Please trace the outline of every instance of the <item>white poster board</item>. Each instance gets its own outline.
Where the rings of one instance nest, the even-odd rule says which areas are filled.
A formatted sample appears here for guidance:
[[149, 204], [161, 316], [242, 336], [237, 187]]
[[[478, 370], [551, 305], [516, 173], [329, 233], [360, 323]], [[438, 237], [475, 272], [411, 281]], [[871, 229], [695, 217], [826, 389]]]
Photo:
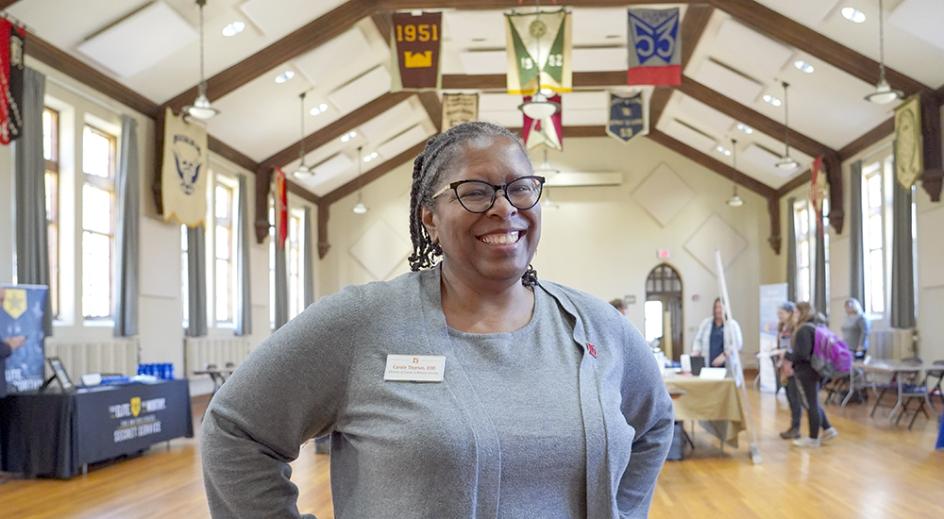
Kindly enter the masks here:
[[760, 302], [759, 325], [760, 335], [758, 361], [761, 391], [772, 393], [776, 391], [776, 373], [769, 353], [778, 347], [778, 323], [777, 310], [787, 299], [787, 283], [760, 286]]

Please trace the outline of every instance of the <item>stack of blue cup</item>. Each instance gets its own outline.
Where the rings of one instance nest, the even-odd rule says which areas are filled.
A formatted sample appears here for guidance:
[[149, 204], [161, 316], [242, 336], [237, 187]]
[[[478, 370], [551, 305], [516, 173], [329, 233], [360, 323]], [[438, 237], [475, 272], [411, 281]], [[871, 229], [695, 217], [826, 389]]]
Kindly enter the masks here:
[[137, 372], [138, 375], [147, 375], [152, 376], [161, 380], [174, 380], [174, 367], [172, 363], [148, 363], [144, 364], [139, 364]]

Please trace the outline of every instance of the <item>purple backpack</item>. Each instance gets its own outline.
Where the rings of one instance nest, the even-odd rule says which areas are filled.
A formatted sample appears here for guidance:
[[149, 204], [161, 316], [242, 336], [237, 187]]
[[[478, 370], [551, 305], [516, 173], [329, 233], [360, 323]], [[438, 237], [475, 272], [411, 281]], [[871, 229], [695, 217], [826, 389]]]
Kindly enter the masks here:
[[816, 326], [813, 351], [811, 362], [813, 369], [825, 378], [830, 378], [838, 374], [846, 374], [851, 371], [853, 355], [847, 344], [826, 326]]

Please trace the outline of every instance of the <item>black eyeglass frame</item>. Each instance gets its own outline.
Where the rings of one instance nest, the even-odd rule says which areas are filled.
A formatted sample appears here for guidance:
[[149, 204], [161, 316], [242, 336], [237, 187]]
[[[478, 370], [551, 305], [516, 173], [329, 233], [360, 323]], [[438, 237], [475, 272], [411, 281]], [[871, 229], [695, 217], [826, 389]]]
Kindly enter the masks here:
[[[477, 214], [485, 213], [490, 210], [494, 205], [497, 199], [499, 190], [513, 208], [514, 207], [519, 210], [528, 210], [534, 207], [539, 202], [543, 192], [543, 187], [546, 181], [546, 177], [535, 175], [528, 175], [516, 178], [504, 184], [497, 185], [489, 183], [485, 181], [472, 179], [459, 180], [451, 183], [441, 189], [430, 198], [434, 200], [449, 190], [452, 190], [456, 199], [465, 210]], [[480, 211], [474, 211], [465, 206], [458, 192], [458, 187], [467, 183], [478, 183], [493, 188], [491, 201], [487, 207]], [[539, 191], [534, 203], [526, 207], [520, 207], [513, 202], [508, 195], [506, 190], [507, 186], [524, 179], [534, 179], [538, 180]]]

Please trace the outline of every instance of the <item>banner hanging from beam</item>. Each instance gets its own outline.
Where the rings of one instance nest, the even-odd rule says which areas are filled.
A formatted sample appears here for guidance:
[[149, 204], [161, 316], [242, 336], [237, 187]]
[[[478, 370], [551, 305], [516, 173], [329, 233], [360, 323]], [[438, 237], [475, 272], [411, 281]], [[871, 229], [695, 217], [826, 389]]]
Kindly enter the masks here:
[[676, 86], [681, 84], [682, 71], [681, 64], [681, 54], [682, 40], [680, 30], [680, 12], [678, 7], [667, 9], [628, 8], [629, 59], [627, 77], [627, 84], [632, 85]]
[[571, 46], [571, 13], [561, 10], [549, 12], [517, 13], [505, 14], [508, 68], [507, 77], [507, 90], [510, 95], [534, 95], [543, 90], [557, 93], [572, 92]]
[[[527, 150], [542, 145], [552, 149], [559, 150], [563, 150], [562, 115], [561, 95], [555, 95], [547, 100], [561, 106], [561, 109], [556, 111], [553, 115], [540, 119], [532, 119], [522, 112], [523, 119], [522, 134], [522, 139], [525, 144]], [[524, 103], [531, 101], [531, 96], [524, 96]]]
[[454, 94], [444, 93], [442, 101], [442, 110], [443, 114], [442, 125], [442, 131], [444, 132], [455, 126], [464, 123], [478, 120], [478, 104], [479, 98], [478, 94]]
[[394, 58], [396, 65], [393, 69], [395, 73], [392, 83], [392, 91], [404, 90], [439, 89], [441, 84], [440, 61], [441, 53], [442, 13], [436, 12], [424, 13], [417, 15], [406, 13], [396, 13], [392, 15], [393, 32], [391, 36], [392, 41], [390, 48], [395, 49]]
[[161, 189], [164, 220], [171, 221], [191, 227], [198, 227], [204, 224], [207, 208], [208, 142], [206, 127], [186, 120], [181, 116], [176, 116], [168, 106], [165, 112], [163, 162], [161, 177]]
[[636, 95], [625, 97], [610, 93], [609, 98], [609, 113], [606, 130], [607, 134], [626, 143], [635, 136], [648, 134], [648, 129], [645, 112], [645, 104], [643, 92], [639, 91]]
[[922, 133], [922, 118], [920, 96], [915, 94], [895, 109], [895, 168], [896, 178], [903, 187], [910, 189], [920, 177], [924, 170], [924, 145]]

